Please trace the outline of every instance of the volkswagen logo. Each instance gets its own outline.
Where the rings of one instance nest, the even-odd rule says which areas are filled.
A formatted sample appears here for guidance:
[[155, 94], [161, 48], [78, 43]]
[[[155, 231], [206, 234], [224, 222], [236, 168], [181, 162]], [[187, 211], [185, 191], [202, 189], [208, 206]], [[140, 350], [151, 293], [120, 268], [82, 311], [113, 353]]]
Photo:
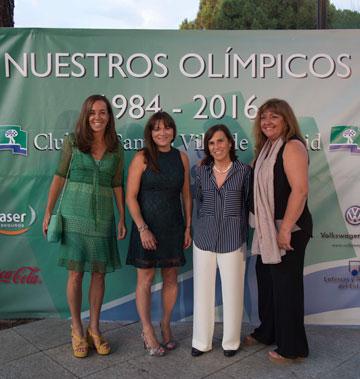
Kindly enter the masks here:
[[356, 205], [355, 205], [348, 208], [345, 213], [345, 218], [348, 223], [352, 225], [359, 225], [360, 223], [360, 206]]

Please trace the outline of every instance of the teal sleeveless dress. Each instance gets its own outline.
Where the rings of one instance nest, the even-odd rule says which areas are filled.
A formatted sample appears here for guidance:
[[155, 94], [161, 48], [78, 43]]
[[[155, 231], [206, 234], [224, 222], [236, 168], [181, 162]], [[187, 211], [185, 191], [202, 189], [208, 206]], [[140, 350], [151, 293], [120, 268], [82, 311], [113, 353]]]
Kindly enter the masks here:
[[128, 254], [126, 263], [134, 266], [138, 268], [148, 268], [159, 267], [164, 268], [181, 266], [185, 264], [185, 259], [183, 248], [185, 227], [180, 197], [184, 181], [184, 168], [180, 153], [177, 149], [173, 148], [168, 152], [158, 152], [158, 159], [159, 173], [153, 171], [148, 168], [143, 172], [138, 195], [138, 201], [144, 221], [155, 236], [158, 242], [156, 250], [145, 250], [142, 246], [139, 233], [135, 224], [132, 225]]
[[73, 271], [82, 272], [86, 271], [105, 273], [113, 271], [121, 267], [116, 237], [116, 228], [114, 214], [113, 188], [122, 185], [123, 162], [123, 150], [121, 146], [114, 152], [106, 152], [101, 160], [97, 161], [89, 154], [81, 152], [76, 146], [74, 133], [65, 138], [58, 168], [55, 174], [65, 178], [71, 161], [70, 170], [61, 205], [61, 213], [63, 217], [63, 234], [60, 246], [60, 253], [58, 261], [58, 265]]

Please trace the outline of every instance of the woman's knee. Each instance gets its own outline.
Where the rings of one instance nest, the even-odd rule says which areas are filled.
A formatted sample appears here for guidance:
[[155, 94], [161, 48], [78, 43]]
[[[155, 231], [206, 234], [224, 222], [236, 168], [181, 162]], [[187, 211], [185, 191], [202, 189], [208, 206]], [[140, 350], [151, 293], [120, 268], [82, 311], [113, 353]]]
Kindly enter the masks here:
[[68, 276], [68, 280], [69, 282], [74, 284], [81, 285], [82, 283], [83, 276], [83, 272], [69, 271]]
[[146, 288], [150, 288], [153, 282], [155, 274], [155, 269], [138, 269], [137, 276], [137, 286], [139, 287]]
[[164, 286], [168, 286], [177, 287], [177, 274], [178, 272], [176, 267], [174, 268], [166, 268], [162, 269], [162, 273], [163, 283]]
[[92, 272], [91, 277], [91, 278], [93, 281], [102, 282], [104, 281], [105, 275], [104, 273], [96, 272]]

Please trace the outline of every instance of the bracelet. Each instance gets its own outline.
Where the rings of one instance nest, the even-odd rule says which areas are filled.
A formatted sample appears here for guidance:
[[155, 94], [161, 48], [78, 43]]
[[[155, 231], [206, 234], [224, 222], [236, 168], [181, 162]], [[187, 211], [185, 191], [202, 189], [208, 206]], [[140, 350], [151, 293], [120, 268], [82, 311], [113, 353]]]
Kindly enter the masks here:
[[148, 229], [148, 225], [145, 223], [139, 227], [138, 228], [139, 233], [140, 233]]
[[191, 226], [186, 226], [185, 229], [191, 229]]

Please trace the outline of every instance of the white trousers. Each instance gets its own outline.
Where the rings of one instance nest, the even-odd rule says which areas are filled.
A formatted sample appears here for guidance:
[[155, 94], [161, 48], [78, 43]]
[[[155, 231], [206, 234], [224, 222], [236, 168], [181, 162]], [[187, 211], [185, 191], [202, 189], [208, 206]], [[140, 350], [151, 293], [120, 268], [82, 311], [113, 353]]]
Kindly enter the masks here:
[[193, 332], [192, 346], [201, 351], [205, 352], [212, 349], [212, 342], [214, 330], [215, 318], [215, 290], [216, 270], [218, 265], [220, 273], [222, 291], [223, 307], [223, 331], [222, 348], [225, 350], [237, 350], [240, 345], [240, 339], [243, 310], [244, 286], [244, 278], [246, 262], [246, 258], [242, 249], [227, 253], [216, 253], [202, 250], [198, 248], [193, 244], [193, 257], [194, 299]]

